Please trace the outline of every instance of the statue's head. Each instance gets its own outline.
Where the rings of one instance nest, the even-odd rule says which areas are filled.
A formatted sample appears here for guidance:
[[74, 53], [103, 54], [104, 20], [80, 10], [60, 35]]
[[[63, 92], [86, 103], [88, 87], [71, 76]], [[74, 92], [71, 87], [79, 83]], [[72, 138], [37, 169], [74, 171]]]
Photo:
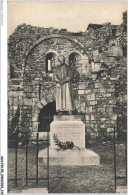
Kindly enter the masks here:
[[63, 55], [59, 55], [58, 60], [60, 63], [61, 64], [65, 62], [65, 57]]

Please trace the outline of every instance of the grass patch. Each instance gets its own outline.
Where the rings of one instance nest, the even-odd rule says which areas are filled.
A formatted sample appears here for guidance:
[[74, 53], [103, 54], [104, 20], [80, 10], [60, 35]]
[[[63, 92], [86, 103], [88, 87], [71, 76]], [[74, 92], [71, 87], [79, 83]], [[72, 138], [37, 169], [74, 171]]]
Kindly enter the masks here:
[[[113, 156], [113, 145], [109, 143], [104, 144], [99, 145], [93, 144], [90, 148], [98, 154], [100, 155], [101, 162], [100, 166], [50, 166], [49, 173], [50, 178], [49, 183], [50, 188], [49, 191], [51, 193], [114, 193], [114, 165], [113, 161], [114, 157]], [[19, 187], [15, 188], [15, 181], [8, 181], [8, 190], [16, 189], [18, 190], [26, 188], [25, 183], [26, 170], [25, 147], [23, 147], [18, 149], [18, 180], [18, 186]], [[36, 145], [28, 145], [28, 178], [36, 178]], [[121, 176], [125, 176], [125, 155], [124, 144], [117, 144], [116, 147], [118, 164], [117, 165], [117, 175]], [[11, 147], [8, 151], [8, 179], [15, 178], [15, 149]], [[40, 163], [39, 166], [39, 178], [47, 178], [47, 166]], [[38, 187], [47, 187], [47, 180], [39, 180]], [[28, 181], [28, 188], [37, 187], [36, 181]], [[125, 181], [117, 181], [119, 185], [125, 185]], [[39, 146], [39, 150], [46, 147], [46, 145], [42, 146]]]

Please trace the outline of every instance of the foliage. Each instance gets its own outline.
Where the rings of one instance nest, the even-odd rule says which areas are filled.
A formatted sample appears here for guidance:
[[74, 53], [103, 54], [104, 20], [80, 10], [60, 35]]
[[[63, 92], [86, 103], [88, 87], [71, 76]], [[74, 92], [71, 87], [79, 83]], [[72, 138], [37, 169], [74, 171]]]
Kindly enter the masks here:
[[[12, 145], [13, 144], [14, 146], [16, 141], [17, 141], [19, 130], [18, 131], [18, 126], [20, 114], [20, 107], [18, 106], [14, 117], [12, 118], [11, 122], [8, 126], [8, 140], [10, 144], [9, 145], [11, 144]], [[12, 141], [12, 144], [11, 143]]]
[[54, 134], [53, 137], [55, 144], [56, 145], [61, 149], [63, 150], [72, 149], [75, 147], [77, 147], [78, 149], [78, 147], [73, 145], [75, 144], [71, 141], [70, 143], [70, 141], [62, 142], [58, 139], [57, 135]]
[[24, 131], [24, 129], [23, 128], [19, 129], [19, 125], [20, 111], [20, 107], [18, 106], [14, 117], [12, 119], [9, 125], [9, 122], [8, 125], [8, 146], [10, 147], [14, 147], [18, 145], [23, 145], [27, 142], [28, 142], [30, 135], [31, 134], [27, 131], [28, 132]]

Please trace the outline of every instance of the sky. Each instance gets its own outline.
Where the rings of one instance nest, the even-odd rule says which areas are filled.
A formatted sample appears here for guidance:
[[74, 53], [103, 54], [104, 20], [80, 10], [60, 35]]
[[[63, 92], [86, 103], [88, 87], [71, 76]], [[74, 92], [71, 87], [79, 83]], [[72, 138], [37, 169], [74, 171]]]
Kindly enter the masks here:
[[30, 1], [20, 1], [16, 2], [14, 1], [10, 1], [12, 2], [8, 2], [8, 36], [12, 34], [17, 26], [17, 25], [25, 23], [33, 26], [37, 26], [47, 28], [52, 27], [57, 28], [59, 29], [64, 28], [71, 32], [74, 32], [85, 31], [89, 23], [102, 24], [108, 22], [112, 24], [117, 25], [122, 23], [122, 13], [127, 10], [127, 2], [119, 1], [92, 1], [89, 2], [85, 1], [59, 1], [61, 2], [53, 1]]

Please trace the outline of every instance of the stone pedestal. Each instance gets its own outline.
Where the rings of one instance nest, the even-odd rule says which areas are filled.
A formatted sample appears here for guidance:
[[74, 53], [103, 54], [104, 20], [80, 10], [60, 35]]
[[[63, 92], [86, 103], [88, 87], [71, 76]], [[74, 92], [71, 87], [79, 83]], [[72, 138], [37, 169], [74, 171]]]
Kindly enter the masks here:
[[85, 148], [85, 124], [81, 121], [80, 121], [79, 117], [71, 115], [72, 116], [69, 116], [65, 115], [60, 117], [56, 116], [54, 117], [54, 121], [51, 123], [50, 128], [51, 132], [50, 133], [50, 148], [58, 148], [57, 144], [56, 146], [53, 137], [54, 134], [57, 135], [58, 139], [62, 142], [71, 141], [73, 141], [74, 145], [81, 148]]
[[[56, 115], [55, 117], [54, 115], [54, 121], [51, 123], [50, 128], [50, 140], [49, 157], [49, 161], [50, 165], [64, 165], [62, 166], [71, 165], [77, 165], [81, 166], [88, 165], [100, 165], [100, 157], [94, 152], [85, 148], [85, 124], [81, 121], [81, 117], [78, 115], [64, 115], [60, 116]], [[57, 136], [57, 137], [61, 142], [72, 141], [76, 147], [72, 149], [65, 150], [61, 150], [55, 143], [54, 138], [53, 140], [53, 135]], [[39, 158], [39, 162], [42, 161], [47, 164], [47, 149], [45, 149], [40, 151], [38, 156]]]

